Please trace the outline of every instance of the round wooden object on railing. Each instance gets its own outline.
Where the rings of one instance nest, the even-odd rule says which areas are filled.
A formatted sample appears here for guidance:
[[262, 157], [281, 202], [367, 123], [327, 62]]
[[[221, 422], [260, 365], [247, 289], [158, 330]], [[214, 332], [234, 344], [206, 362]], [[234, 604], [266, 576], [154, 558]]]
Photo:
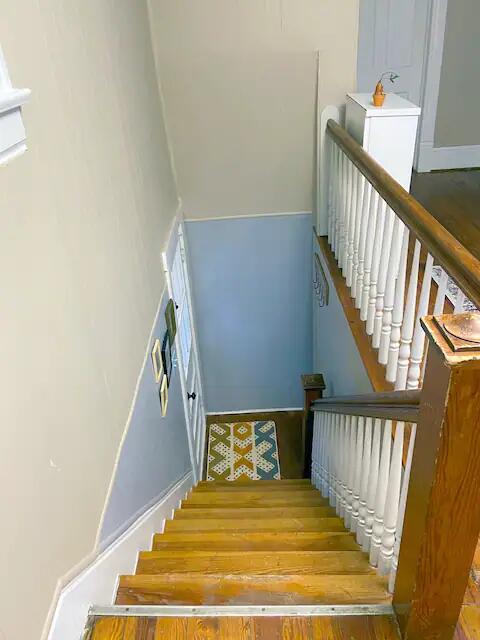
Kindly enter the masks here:
[[463, 340], [476, 343], [480, 343], [480, 313], [476, 313], [475, 312], [449, 316], [443, 323], [445, 330], [452, 335]]

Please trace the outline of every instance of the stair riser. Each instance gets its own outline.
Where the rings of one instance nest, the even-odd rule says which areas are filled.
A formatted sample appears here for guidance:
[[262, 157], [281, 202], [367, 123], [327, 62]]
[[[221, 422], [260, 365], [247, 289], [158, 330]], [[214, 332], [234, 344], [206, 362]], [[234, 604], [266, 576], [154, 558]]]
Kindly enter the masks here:
[[256, 519], [258, 520], [244, 519], [218, 520], [214, 519], [192, 519], [167, 521], [165, 525], [165, 532], [183, 531], [266, 531], [346, 531], [343, 522], [338, 518], [294, 518], [272, 519]]

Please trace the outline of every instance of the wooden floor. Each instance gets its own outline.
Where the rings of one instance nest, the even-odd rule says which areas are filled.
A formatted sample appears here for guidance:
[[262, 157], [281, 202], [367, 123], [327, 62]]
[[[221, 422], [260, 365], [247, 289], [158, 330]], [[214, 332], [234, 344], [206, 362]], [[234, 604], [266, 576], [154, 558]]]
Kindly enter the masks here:
[[[207, 416], [207, 425], [214, 423], [224, 423], [229, 422], [274, 420], [276, 424], [278, 449], [279, 453], [280, 469], [282, 479], [302, 479], [303, 469], [302, 446], [302, 411], [279, 411], [274, 412], [243, 414], [213, 415]], [[207, 456], [205, 454], [205, 464], [207, 460]], [[301, 385], [300, 378], [297, 384]]]
[[411, 193], [441, 224], [478, 258], [480, 258], [480, 169], [473, 170], [441, 171], [419, 174], [414, 173], [412, 179]]
[[189, 640], [362, 640], [398, 640], [399, 636], [394, 618], [390, 616], [353, 616], [351, 617], [260, 617], [176, 618], [106, 617], [93, 619], [91, 634], [85, 640], [158, 640], [162, 639]]

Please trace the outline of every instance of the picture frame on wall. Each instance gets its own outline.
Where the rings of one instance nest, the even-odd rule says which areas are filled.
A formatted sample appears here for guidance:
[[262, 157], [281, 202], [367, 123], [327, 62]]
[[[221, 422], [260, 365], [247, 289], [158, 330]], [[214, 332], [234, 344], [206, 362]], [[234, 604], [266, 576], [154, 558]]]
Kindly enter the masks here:
[[167, 377], [164, 373], [159, 390], [159, 396], [161, 409], [161, 413], [162, 417], [166, 416], [168, 404], [168, 384]]
[[168, 331], [167, 331], [164, 336], [162, 344], [161, 355], [163, 366], [163, 370], [167, 379], [167, 386], [169, 386], [171, 377], [172, 365], [172, 357], [171, 346]]
[[157, 337], [154, 343], [151, 354], [155, 382], [158, 383], [161, 381], [164, 370], [160, 341]]
[[174, 346], [174, 342], [177, 331], [175, 312], [175, 303], [173, 299], [170, 299], [167, 304], [165, 312], [165, 315], [167, 330], [169, 336], [171, 349], [173, 350]]

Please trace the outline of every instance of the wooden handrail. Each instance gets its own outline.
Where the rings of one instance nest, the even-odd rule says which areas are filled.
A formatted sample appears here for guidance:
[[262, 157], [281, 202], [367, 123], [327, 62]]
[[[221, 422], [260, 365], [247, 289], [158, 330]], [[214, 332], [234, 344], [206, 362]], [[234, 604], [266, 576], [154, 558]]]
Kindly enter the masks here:
[[414, 422], [418, 421], [421, 391], [417, 389], [415, 390], [399, 391], [358, 395], [340, 396], [316, 400], [311, 407], [312, 411], [321, 411], [346, 415], [362, 416], [376, 418], [381, 418]]
[[357, 142], [345, 129], [331, 119], [327, 122], [327, 131], [337, 144], [391, 208], [424, 245], [428, 250], [478, 308], [480, 308], [480, 261], [472, 254], [452, 235], [413, 197], [376, 162]]

